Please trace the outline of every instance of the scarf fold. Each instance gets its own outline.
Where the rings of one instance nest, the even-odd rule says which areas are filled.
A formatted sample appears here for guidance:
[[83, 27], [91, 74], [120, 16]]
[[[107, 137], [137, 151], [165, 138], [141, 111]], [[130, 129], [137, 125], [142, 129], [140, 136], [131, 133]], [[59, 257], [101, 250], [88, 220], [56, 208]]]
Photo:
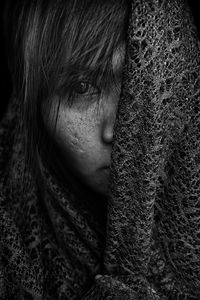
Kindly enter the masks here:
[[0, 232], [0, 299], [70, 299], [200, 299], [200, 293], [200, 97], [200, 44], [187, 3], [182, 0], [132, 0], [131, 5], [127, 37], [126, 54], [121, 95], [114, 132], [114, 143], [112, 152], [110, 193], [108, 204], [106, 233], [88, 210], [74, 194], [69, 185], [63, 190], [51, 173], [45, 168], [43, 174], [44, 190], [39, 190], [37, 184], [24, 166], [23, 135], [15, 136], [18, 121], [17, 112], [15, 100], [10, 107], [1, 127], [0, 164], [1, 168], [0, 179]]
[[200, 297], [200, 240], [199, 236], [200, 214], [200, 171], [200, 136], [199, 65], [199, 43], [188, 7], [184, 1], [132, 1], [132, 8], [130, 16], [127, 44], [126, 61], [122, 94], [115, 131], [115, 139], [112, 158], [112, 181], [108, 215], [107, 245], [105, 259], [105, 268], [108, 274], [119, 279], [135, 292], [140, 299], [150, 299], [153, 290], [173, 298], [188, 295], [196, 297]]

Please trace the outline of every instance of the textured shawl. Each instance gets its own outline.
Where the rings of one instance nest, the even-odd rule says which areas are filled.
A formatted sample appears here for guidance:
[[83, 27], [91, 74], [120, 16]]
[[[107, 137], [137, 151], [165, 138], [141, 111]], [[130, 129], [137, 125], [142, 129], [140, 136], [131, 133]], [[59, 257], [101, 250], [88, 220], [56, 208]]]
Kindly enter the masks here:
[[106, 233], [93, 216], [89, 208], [73, 195], [73, 191], [68, 186], [64, 191], [49, 171], [44, 168], [42, 173], [44, 186], [42, 192], [24, 166], [23, 135], [16, 136], [15, 132], [19, 121], [15, 101], [9, 108], [7, 115], [2, 124], [1, 135], [1, 148], [0, 241], [0, 299], [145, 299], [200, 299], [200, 65], [200, 47], [198, 39], [187, 4], [182, 0], [133, 0], [131, 5], [127, 38], [126, 55], [121, 97], [118, 109], [112, 154], [110, 191], [107, 212], [107, 226]]

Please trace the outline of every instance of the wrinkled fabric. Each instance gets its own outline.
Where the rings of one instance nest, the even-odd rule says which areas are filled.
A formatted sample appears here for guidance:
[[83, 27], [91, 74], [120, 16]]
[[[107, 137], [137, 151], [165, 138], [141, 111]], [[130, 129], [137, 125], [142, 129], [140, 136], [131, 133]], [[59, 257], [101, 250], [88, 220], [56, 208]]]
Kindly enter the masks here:
[[44, 166], [42, 174], [43, 186], [42, 192], [24, 166], [23, 135], [15, 136], [18, 121], [16, 104], [11, 105], [1, 128], [1, 169], [0, 266], [0, 299], [164, 299], [200, 299], [200, 293], [200, 97], [200, 46], [197, 35], [187, 3], [181, 0], [133, 0], [131, 4], [126, 49], [126, 55], [121, 95], [115, 127], [111, 166], [111, 180], [107, 214], [107, 228], [106, 233], [97, 222], [88, 208], [76, 197], [68, 186], [63, 190], [57, 181]]

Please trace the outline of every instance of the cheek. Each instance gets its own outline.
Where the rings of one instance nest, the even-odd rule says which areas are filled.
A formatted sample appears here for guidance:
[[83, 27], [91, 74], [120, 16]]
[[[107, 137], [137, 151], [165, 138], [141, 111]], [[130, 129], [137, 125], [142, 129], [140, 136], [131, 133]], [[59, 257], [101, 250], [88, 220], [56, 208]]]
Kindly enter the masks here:
[[98, 147], [99, 143], [98, 139], [99, 135], [98, 128], [98, 120], [94, 121], [94, 113], [90, 112], [83, 114], [71, 111], [65, 111], [61, 108], [58, 118], [57, 122], [55, 138], [57, 143], [68, 163], [77, 169], [82, 169], [86, 170], [90, 165], [95, 163], [96, 154], [94, 154], [98, 152]]
[[79, 111], [73, 108], [64, 107], [61, 102], [56, 125], [55, 127], [56, 108], [52, 106], [48, 119], [44, 117], [44, 122], [49, 133], [61, 152], [61, 162], [65, 172], [69, 171], [76, 175], [81, 181], [94, 190], [101, 193], [106, 193], [108, 184], [109, 170], [104, 168], [110, 165], [111, 146], [104, 143], [102, 139], [102, 132], [105, 116], [105, 110], [101, 109], [97, 109], [97, 106], [90, 107], [83, 112]]

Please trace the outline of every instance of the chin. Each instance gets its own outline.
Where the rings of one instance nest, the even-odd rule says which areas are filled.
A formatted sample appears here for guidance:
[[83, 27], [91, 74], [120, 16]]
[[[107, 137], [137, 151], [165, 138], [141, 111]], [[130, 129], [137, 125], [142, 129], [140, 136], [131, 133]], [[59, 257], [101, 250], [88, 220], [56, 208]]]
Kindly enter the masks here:
[[108, 178], [99, 178], [94, 181], [94, 177], [93, 180], [93, 182], [90, 181], [89, 184], [88, 184], [91, 189], [95, 192], [104, 196], [107, 196], [109, 191], [109, 182]]
[[108, 196], [108, 192], [109, 192], [108, 186], [106, 187], [101, 187], [103, 186], [99, 187], [101, 186], [97, 187], [95, 191], [100, 194], [104, 196]]
[[109, 191], [109, 184], [110, 174], [107, 169], [106, 173], [105, 171], [100, 170], [88, 172], [87, 174], [85, 173], [80, 174], [80, 172], [78, 177], [82, 186], [82, 188], [92, 192], [103, 196], [107, 196]]

